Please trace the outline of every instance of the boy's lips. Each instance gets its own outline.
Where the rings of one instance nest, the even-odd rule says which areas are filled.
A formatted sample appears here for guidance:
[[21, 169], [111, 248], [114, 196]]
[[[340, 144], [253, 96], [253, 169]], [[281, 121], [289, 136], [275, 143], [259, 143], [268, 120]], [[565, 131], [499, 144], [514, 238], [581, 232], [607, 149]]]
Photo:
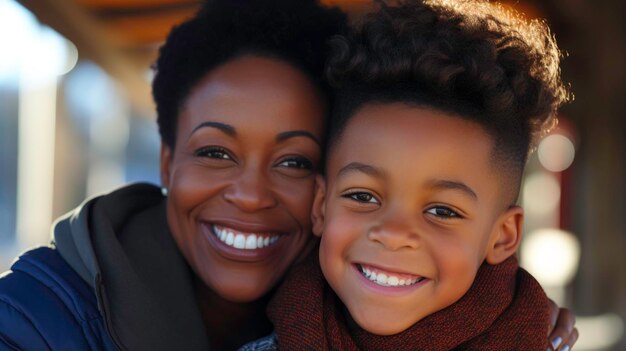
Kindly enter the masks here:
[[210, 245], [214, 247], [219, 254], [231, 260], [250, 262], [260, 261], [273, 255], [275, 251], [279, 248], [284, 241], [286, 234], [264, 230], [255, 232], [242, 230], [227, 226], [208, 223], [204, 222], [202, 225], [205, 236]]
[[382, 287], [394, 288], [410, 287], [426, 280], [428, 278], [412, 274], [391, 271], [379, 267], [367, 264], [360, 263], [355, 265], [356, 270], [365, 278], [369, 281], [374, 283]]

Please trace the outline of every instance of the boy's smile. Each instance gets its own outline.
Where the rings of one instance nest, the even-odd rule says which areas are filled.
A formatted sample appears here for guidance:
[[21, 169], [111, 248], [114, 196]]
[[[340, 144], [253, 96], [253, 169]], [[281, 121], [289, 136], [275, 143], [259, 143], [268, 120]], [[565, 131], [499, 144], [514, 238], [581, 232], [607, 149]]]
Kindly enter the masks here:
[[492, 139], [478, 124], [433, 109], [394, 103], [365, 105], [348, 122], [340, 138], [331, 149], [327, 165], [327, 183], [320, 182], [313, 213], [315, 233], [322, 236], [320, 251], [320, 263], [326, 279], [345, 305], [356, 322], [364, 329], [374, 334], [387, 335], [402, 332], [423, 318], [456, 302], [469, 290], [478, 269], [485, 259], [490, 263], [500, 263], [499, 245], [511, 245], [514, 236], [503, 234], [518, 229], [521, 222], [521, 210], [503, 202], [503, 175], [494, 166], [492, 160]]

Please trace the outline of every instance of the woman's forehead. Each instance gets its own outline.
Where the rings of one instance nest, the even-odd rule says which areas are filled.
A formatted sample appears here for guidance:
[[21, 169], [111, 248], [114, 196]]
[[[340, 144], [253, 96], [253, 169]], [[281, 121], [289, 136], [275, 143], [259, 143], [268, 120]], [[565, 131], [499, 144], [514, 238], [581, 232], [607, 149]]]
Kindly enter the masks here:
[[192, 91], [179, 116], [179, 133], [187, 134], [202, 123], [215, 122], [233, 126], [235, 130], [243, 129], [251, 126], [266, 130], [268, 126], [275, 127], [277, 131], [304, 130], [322, 140], [323, 124], [325, 117], [325, 102], [306, 75], [288, 63], [274, 59], [246, 56], [231, 61], [210, 72]]

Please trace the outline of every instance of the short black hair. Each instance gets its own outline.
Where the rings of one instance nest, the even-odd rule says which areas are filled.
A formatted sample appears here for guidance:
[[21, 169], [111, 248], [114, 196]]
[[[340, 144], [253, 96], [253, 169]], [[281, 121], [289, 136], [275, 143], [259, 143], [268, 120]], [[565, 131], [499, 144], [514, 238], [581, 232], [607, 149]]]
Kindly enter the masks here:
[[393, 6], [378, 0], [379, 11], [368, 14], [361, 24], [345, 35], [334, 38], [326, 74], [336, 93], [328, 142], [331, 147], [340, 136], [348, 120], [365, 104], [399, 102], [438, 109], [478, 123], [489, 133], [495, 143], [493, 159], [504, 162], [514, 182], [514, 197], [518, 194], [521, 177], [534, 137], [554, 125], [557, 108], [570, 98], [570, 94], [561, 81], [559, 64], [561, 56], [554, 38], [546, 24], [540, 21], [528, 21], [496, 4], [485, 1], [407, 0]]
[[174, 149], [178, 115], [192, 89], [211, 70], [228, 61], [247, 54], [279, 59], [291, 64], [307, 75], [324, 96], [328, 92], [322, 81], [324, 66], [329, 50], [327, 42], [331, 36], [343, 32], [346, 26], [346, 15], [336, 8], [326, 8], [314, 0], [209, 0], [204, 2], [199, 12], [192, 18], [172, 29], [165, 43], [160, 49], [159, 56], [153, 67], [156, 73], [152, 85], [152, 89], [157, 111], [157, 121], [162, 142]]

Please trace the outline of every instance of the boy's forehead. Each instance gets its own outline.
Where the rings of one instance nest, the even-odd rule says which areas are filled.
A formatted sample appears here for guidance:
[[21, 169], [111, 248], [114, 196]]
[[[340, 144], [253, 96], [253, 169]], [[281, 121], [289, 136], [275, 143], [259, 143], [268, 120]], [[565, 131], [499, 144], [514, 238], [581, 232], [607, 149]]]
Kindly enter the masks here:
[[464, 179], [471, 184], [484, 183], [491, 193], [492, 186], [483, 182], [481, 178], [494, 178], [497, 172], [492, 172], [492, 154], [494, 142], [491, 137], [479, 124], [448, 113], [431, 108], [397, 103], [368, 105], [359, 110], [347, 123], [343, 132], [329, 156], [328, 169], [328, 176], [337, 178], [348, 165], [358, 164], [361, 172], [381, 178], [388, 176], [418, 181], [418, 179]]
[[366, 146], [375, 146], [379, 148], [395, 147], [397, 154], [412, 146], [428, 147], [449, 149], [445, 146], [453, 147], [455, 143], [449, 141], [465, 142], [468, 147], [474, 148], [482, 146], [478, 154], [490, 155], [494, 144], [491, 136], [477, 123], [453, 114], [425, 106], [417, 106], [404, 103], [377, 103], [363, 106], [348, 121], [337, 143], [338, 148], [345, 150], [358, 150]]

